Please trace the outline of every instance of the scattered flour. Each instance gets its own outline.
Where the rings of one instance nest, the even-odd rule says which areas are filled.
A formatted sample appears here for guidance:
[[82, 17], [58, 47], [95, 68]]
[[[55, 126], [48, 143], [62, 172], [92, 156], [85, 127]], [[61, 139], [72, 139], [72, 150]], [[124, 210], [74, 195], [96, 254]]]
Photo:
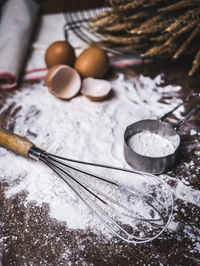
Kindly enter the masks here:
[[197, 133], [197, 131], [193, 129], [190, 130], [190, 135], [193, 136], [195, 136]]
[[[153, 79], [140, 75], [140, 77], [127, 81], [123, 74], [119, 74], [117, 78], [112, 83], [114, 94], [113, 99], [101, 102], [92, 102], [83, 96], [79, 96], [69, 101], [60, 101], [50, 94], [43, 83], [26, 86], [26, 85], [7, 100], [1, 111], [2, 112], [10, 106], [11, 108], [10, 112], [15, 115], [15, 119], [10, 116], [8, 123], [14, 125], [14, 132], [27, 137], [34, 143], [41, 148], [53, 153], [66, 157], [79, 159], [87, 161], [109, 164], [121, 167], [128, 167], [125, 162], [123, 156], [123, 134], [125, 129], [128, 125], [141, 119], [156, 118], [161, 116], [167, 112], [180, 102], [176, 98], [176, 93], [180, 90], [180, 86], [162, 86], [162, 75], [159, 75]], [[0, 147], [0, 178], [5, 179], [11, 184], [6, 194], [9, 197], [23, 190], [28, 191], [27, 202], [34, 201], [40, 205], [44, 202], [49, 204], [51, 216], [59, 220], [66, 222], [68, 227], [74, 229], [85, 229], [89, 227], [94, 228], [99, 226], [98, 222], [72, 191], [69, 187], [63, 185], [60, 179], [49, 169], [42, 164], [18, 156]], [[170, 105], [162, 103], [158, 100], [164, 95], [174, 97]], [[17, 184], [13, 185], [16, 178], [20, 178], [21, 181]], [[188, 197], [193, 197], [192, 190], [190, 194], [188, 190]], [[195, 192], [195, 197], [199, 196], [199, 192]], [[181, 112], [176, 115], [181, 117]], [[20, 104], [21, 109], [17, 108]], [[17, 103], [16, 108], [14, 103]]]

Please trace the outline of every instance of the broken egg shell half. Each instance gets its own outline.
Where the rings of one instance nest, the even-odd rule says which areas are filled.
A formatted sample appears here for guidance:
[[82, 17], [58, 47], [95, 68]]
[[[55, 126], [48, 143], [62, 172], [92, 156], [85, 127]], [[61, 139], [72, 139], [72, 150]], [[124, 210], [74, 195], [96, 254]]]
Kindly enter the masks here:
[[57, 97], [61, 99], [70, 99], [77, 95], [80, 90], [81, 86], [81, 80], [80, 76], [77, 71], [70, 67], [65, 65], [56, 65], [52, 67], [51, 67], [48, 72], [46, 76], [46, 84], [50, 92], [51, 93]]
[[81, 88], [81, 93], [85, 96], [94, 101], [100, 101], [106, 98], [110, 92], [111, 90], [111, 84], [109, 81], [101, 79], [87, 78], [86, 77], [83, 81], [82, 90]]

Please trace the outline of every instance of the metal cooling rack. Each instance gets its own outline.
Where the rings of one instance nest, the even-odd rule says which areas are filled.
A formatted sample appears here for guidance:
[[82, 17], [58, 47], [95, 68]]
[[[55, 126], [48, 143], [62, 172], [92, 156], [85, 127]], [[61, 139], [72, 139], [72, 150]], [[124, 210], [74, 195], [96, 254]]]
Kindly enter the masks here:
[[[92, 32], [90, 29], [90, 19], [105, 11], [111, 9], [107, 7], [103, 7], [101, 8], [90, 9], [84, 10], [64, 13], [64, 17], [66, 22], [64, 26], [64, 31], [65, 39], [68, 40], [69, 36], [69, 32], [72, 31], [82, 42], [87, 43], [93, 43], [98, 41], [101, 39], [101, 35], [97, 33]], [[138, 57], [138, 53], [134, 51], [126, 51], [121, 49], [115, 48], [114, 49], [103, 46], [102, 47], [103, 49], [112, 54], [117, 55], [129, 55]]]

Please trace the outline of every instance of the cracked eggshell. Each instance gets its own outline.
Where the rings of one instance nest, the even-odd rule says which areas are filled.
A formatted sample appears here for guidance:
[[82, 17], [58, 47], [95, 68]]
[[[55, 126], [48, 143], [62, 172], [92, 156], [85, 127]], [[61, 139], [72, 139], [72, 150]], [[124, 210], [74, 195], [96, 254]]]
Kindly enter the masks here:
[[81, 93], [85, 96], [94, 101], [100, 101], [106, 98], [110, 92], [111, 90], [111, 83], [108, 81], [102, 79], [86, 78], [83, 81], [82, 90], [81, 88]]
[[46, 84], [50, 92], [51, 93], [57, 97], [61, 99], [70, 99], [77, 95], [80, 90], [81, 84], [81, 80], [80, 76], [77, 72], [77, 71], [70, 67], [65, 65], [56, 65], [52, 67], [51, 67], [48, 72], [46, 76]]

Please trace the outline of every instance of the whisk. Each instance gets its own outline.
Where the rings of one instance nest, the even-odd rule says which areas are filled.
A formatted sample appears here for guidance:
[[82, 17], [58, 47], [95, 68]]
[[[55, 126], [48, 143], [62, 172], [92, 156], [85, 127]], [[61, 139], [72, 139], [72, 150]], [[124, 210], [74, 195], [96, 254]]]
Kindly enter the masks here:
[[171, 220], [173, 208], [173, 198], [171, 190], [167, 184], [158, 177], [153, 175], [126, 169], [105, 165], [80, 161], [62, 157], [48, 153], [40, 149], [27, 139], [3, 129], [0, 129], [0, 145], [12, 151], [25, 157], [34, 159], [43, 162], [55, 172], [74, 192], [87, 206], [91, 212], [95, 214], [110, 232], [121, 239], [129, 243], [144, 243], [152, 240], [159, 236], [166, 228]]

